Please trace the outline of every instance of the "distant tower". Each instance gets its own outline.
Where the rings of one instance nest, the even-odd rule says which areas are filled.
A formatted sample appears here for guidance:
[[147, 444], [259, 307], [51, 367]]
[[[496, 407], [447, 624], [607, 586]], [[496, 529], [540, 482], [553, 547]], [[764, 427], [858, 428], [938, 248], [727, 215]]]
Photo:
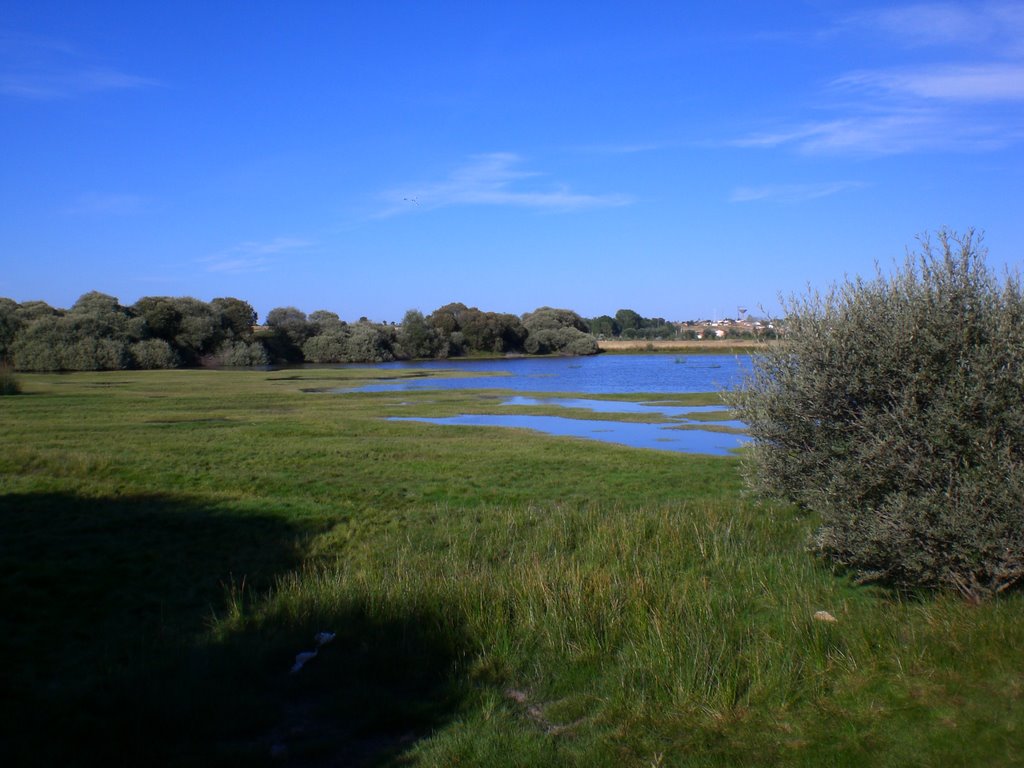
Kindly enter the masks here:
[[739, 319], [743, 319], [743, 317], [747, 312], [747, 308], [742, 306], [738, 306], [737, 309], [738, 311]]

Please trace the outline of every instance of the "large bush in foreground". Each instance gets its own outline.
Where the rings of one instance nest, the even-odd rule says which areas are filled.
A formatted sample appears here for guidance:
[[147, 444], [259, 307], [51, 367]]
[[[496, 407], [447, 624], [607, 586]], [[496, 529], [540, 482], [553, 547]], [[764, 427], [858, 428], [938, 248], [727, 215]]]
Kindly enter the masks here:
[[823, 521], [813, 543], [820, 554], [854, 571], [862, 581], [877, 581], [903, 588], [954, 588], [977, 599], [1014, 585], [1024, 574], [1024, 301], [1016, 277], [1000, 283], [987, 268], [980, 237], [942, 232], [935, 247], [923, 237], [920, 250], [889, 278], [879, 273], [874, 280], [847, 280], [824, 295], [814, 293], [789, 302], [785, 340], [756, 357], [752, 376], [731, 398], [755, 439], [747, 466], [749, 479], [762, 491], [819, 512]]

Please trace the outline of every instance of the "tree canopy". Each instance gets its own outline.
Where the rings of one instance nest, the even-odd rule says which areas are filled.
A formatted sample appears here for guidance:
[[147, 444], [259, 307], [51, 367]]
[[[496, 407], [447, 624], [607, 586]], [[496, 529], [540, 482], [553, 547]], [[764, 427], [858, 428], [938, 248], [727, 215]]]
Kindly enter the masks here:
[[407, 311], [400, 325], [370, 322], [364, 318], [353, 324], [344, 323], [336, 313], [321, 309], [307, 315], [295, 306], [276, 307], [267, 314], [265, 328], [256, 329], [257, 314], [249, 302], [233, 297], [217, 297], [208, 303], [191, 297], [146, 296], [129, 306], [122, 306], [116, 297], [94, 291], [82, 295], [69, 310], [55, 309], [42, 302], [19, 303], [0, 297], [0, 361], [7, 359], [19, 370], [57, 371], [194, 366], [257, 366], [272, 363], [310, 363], [377, 362], [398, 359], [504, 354], [593, 354], [598, 349], [585, 320], [573, 311], [543, 307], [523, 316], [485, 311], [456, 302], [442, 306], [427, 316], [415, 309]]

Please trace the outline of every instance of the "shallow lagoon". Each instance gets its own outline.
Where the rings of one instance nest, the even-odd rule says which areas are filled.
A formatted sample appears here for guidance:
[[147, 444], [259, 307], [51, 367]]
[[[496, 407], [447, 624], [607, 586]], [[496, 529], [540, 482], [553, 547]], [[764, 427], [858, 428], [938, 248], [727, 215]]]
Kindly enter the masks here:
[[[749, 369], [749, 358], [729, 355], [673, 356], [658, 355], [604, 356], [580, 358], [518, 358], [497, 360], [437, 361], [381, 364], [378, 368], [423, 371], [422, 377], [373, 384], [352, 391], [400, 391], [442, 389], [501, 389], [532, 393], [627, 394], [672, 394], [717, 391], [735, 386]], [[554, 397], [537, 398], [520, 395], [504, 400], [503, 407], [549, 405], [607, 413], [646, 413], [663, 419], [658, 423], [640, 423], [526, 414], [479, 414], [440, 418], [418, 417], [395, 417], [391, 420], [410, 420], [442, 425], [487, 426], [531, 429], [558, 436], [571, 436], [641, 448], [718, 455], [729, 454], [750, 439], [742, 433], [701, 428], [709, 426], [741, 431], [745, 425], [732, 420], [706, 422], [692, 419], [691, 415], [725, 411], [722, 406], [680, 406], [658, 403]], [[445, 378], [447, 372], [459, 372], [459, 377]]]
[[[480, 414], [440, 418], [418, 417], [390, 417], [391, 421], [417, 421], [440, 425], [475, 426], [489, 426], [530, 429], [558, 436], [569, 436], [614, 443], [631, 447], [725, 456], [750, 439], [743, 434], [682, 427], [680, 421], [659, 424], [639, 423], [589, 419], [577, 419], [555, 416], [515, 414]], [[731, 426], [739, 422], [720, 422]]]
[[[724, 406], [713, 405], [701, 406], [677, 406], [654, 402], [641, 402], [552, 397], [542, 398], [515, 396], [504, 401], [503, 406], [523, 406], [552, 405], [560, 407], [584, 409], [602, 413], [636, 413], [665, 416], [679, 424], [687, 424], [702, 425], [708, 422], [687, 418], [694, 414], [721, 413], [727, 410]], [[739, 421], [721, 420], [716, 419], [712, 422], [717, 426], [741, 430], [746, 428], [745, 424]]]
[[[498, 388], [524, 392], [566, 392], [588, 394], [630, 394], [641, 393], [672, 394], [717, 391], [734, 387], [750, 369], [749, 355], [606, 355], [585, 357], [531, 357], [478, 360], [439, 360], [385, 363], [374, 366], [381, 369], [423, 372], [420, 377], [371, 384], [356, 390], [370, 392], [433, 389], [461, 389]], [[451, 372], [461, 374], [454, 378], [444, 378], [443, 374]]]

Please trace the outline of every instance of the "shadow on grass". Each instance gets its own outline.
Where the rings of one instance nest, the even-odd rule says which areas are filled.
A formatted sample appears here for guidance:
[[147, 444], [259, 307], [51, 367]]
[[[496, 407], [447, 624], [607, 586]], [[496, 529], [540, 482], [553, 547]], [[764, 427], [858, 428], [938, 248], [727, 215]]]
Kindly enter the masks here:
[[[335, 639], [321, 648], [319, 654], [296, 674], [286, 673], [297, 651], [311, 648], [312, 630], [302, 636], [311, 638], [277, 657], [265, 682], [281, 705], [276, 724], [253, 745], [286, 757], [289, 765], [314, 766], [328, 765], [371, 766], [390, 761], [449, 720], [459, 708], [468, 688], [463, 672], [470, 646], [460, 622], [454, 623], [435, 608], [399, 608], [351, 601], [347, 605], [318, 614], [316, 627], [335, 633]], [[257, 642], [250, 632], [231, 640], [235, 645]], [[279, 624], [271, 617], [269, 627]]]
[[464, 645], [457, 631], [441, 631], [438, 619], [418, 612], [369, 613], [355, 604], [316, 618], [318, 627], [338, 634], [300, 674], [288, 673], [295, 654], [312, 648], [312, 632], [287, 618], [268, 618], [215, 641], [209, 627], [229, 610], [233, 595], [255, 606], [278, 577], [299, 565], [305, 532], [282, 518], [205, 506], [183, 498], [153, 497], [98, 499], [61, 494], [0, 495], [0, 736], [6, 765], [258, 765], [272, 762], [271, 751], [288, 754], [287, 765], [370, 765], [402, 750], [449, 715], [460, 686], [453, 676]]

